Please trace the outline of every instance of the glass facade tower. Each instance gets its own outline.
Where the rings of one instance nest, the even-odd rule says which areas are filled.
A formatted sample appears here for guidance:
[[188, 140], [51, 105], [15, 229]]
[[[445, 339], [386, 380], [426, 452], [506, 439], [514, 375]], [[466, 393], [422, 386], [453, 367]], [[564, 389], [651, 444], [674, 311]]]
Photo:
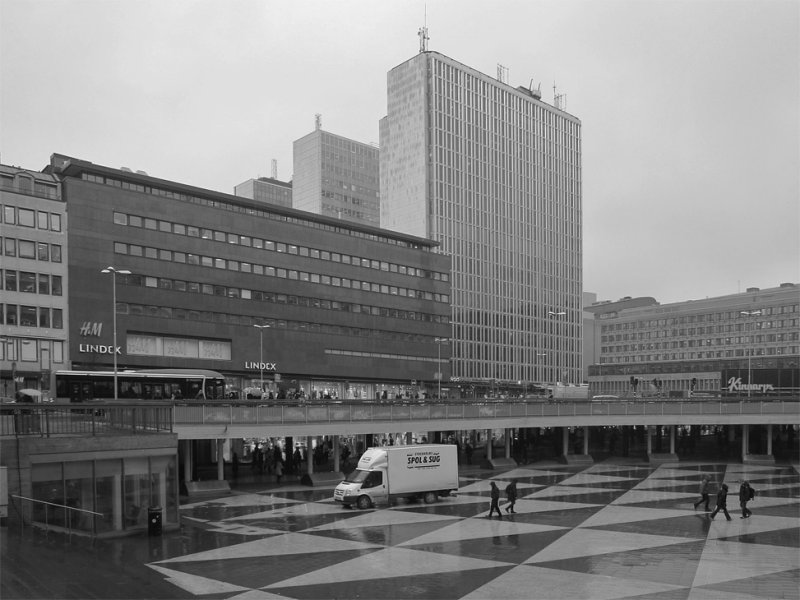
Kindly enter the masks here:
[[294, 172], [292, 204], [294, 208], [355, 223], [379, 226], [379, 149], [373, 146], [317, 129], [311, 133], [295, 141], [293, 148], [293, 162]]
[[381, 227], [439, 241], [442, 251], [452, 256], [452, 322], [451, 367], [454, 380], [465, 382], [494, 381], [501, 383], [580, 383], [582, 379], [582, 223], [581, 122], [577, 118], [542, 101], [537, 93], [522, 87], [515, 88], [438, 53], [425, 51], [388, 72], [387, 115], [380, 122]]

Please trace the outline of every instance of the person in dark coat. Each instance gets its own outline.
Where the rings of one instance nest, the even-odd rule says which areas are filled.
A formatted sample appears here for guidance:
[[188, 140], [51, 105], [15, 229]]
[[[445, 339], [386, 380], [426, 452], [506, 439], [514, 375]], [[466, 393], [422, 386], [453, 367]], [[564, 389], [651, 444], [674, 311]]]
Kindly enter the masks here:
[[517, 497], [516, 481], [512, 481], [506, 486], [505, 490], [508, 502], [506, 506], [506, 513], [515, 513], [514, 507]]
[[710, 514], [710, 518], [713, 520], [717, 513], [721, 510], [723, 511], [728, 521], [732, 520], [727, 510], [727, 500], [728, 488], [727, 484], [723, 483], [720, 489], [717, 494], [717, 498], [715, 510]]
[[487, 516], [487, 518], [491, 518], [494, 511], [497, 510], [498, 517], [502, 519], [502, 514], [499, 507], [500, 490], [497, 486], [493, 480], [491, 483], [491, 501], [490, 512]]
[[742, 514], [741, 518], [745, 519], [750, 517], [752, 513], [747, 507], [747, 503], [751, 498], [751, 488], [749, 484], [745, 479], [741, 483], [739, 493], [739, 498]]
[[695, 511], [699, 505], [705, 503], [705, 511], [707, 512], [710, 510], [709, 505], [709, 494], [708, 490], [709, 484], [709, 479], [708, 475], [704, 475], [701, 481], [699, 493], [700, 493], [701, 497], [694, 505]]

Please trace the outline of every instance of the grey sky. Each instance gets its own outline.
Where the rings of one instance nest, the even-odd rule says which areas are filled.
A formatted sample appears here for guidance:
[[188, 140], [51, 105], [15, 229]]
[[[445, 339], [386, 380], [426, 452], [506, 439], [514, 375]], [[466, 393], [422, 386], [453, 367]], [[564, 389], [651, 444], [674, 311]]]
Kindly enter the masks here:
[[[428, 47], [493, 76], [498, 62], [507, 67], [511, 85], [542, 84], [543, 99], [552, 103], [554, 82], [566, 98], [566, 109], [583, 121], [584, 288], [604, 299], [648, 295], [665, 302], [702, 298], [800, 280], [800, 4], [796, 0], [688, 1], [627, 0], [551, 1], [427, 0]], [[102, 164], [146, 170], [150, 175], [230, 193], [234, 185], [250, 177], [271, 175], [271, 159], [278, 159], [278, 178], [291, 179], [293, 141], [313, 130], [315, 113], [321, 113], [324, 130], [366, 142], [378, 142], [378, 121], [386, 112], [386, 71], [418, 53], [418, 32], [427, 13], [425, 1], [224, 1], [1, 0], [0, 15], [0, 161], [39, 170], [56, 151]]]

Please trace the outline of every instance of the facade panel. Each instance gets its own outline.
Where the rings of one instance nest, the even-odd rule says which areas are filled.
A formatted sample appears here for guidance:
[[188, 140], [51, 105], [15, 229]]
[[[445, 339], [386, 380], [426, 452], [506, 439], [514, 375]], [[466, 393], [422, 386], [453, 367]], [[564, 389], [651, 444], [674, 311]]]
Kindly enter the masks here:
[[[274, 390], [286, 388], [311, 394], [320, 382], [336, 389], [337, 395], [369, 396], [385, 390], [391, 393], [407, 392], [412, 381], [432, 381], [440, 360], [435, 339], [449, 332], [450, 260], [429, 241], [365, 226], [359, 227], [300, 211], [266, 206], [236, 197], [106, 168], [73, 159], [57, 171], [63, 178], [63, 193], [70, 210], [69, 246], [74, 250], [68, 267], [72, 278], [70, 340], [75, 368], [109, 368], [113, 358], [102, 350], [110, 344], [112, 325], [112, 279], [99, 271], [108, 265], [133, 272], [117, 278], [118, 367], [208, 368], [222, 372], [236, 388], [252, 387], [264, 368]], [[103, 325], [82, 328], [84, 323]]]
[[581, 121], [535, 98], [529, 90], [512, 87], [435, 52], [423, 52], [388, 73], [388, 114], [381, 122], [381, 226], [436, 240], [453, 259], [452, 294], [452, 376], [464, 382], [487, 381], [530, 383], [581, 383], [582, 275]]
[[800, 284], [785, 283], [778, 287], [762, 290], [753, 288], [745, 293], [660, 305], [653, 298], [627, 299], [616, 302], [595, 303], [585, 309], [594, 314], [594, 329], [599, 351], [599, 361], [589, 368], [590, 387], [593, 394], [629, 395], [634, 393], [643, 395], [686, 391], [703, 392], [737, 392], [770, 391], [800, 388]]
[[0, 341], [0, 395], [12, 398], [17, 390], [31, 388], [50, 392], [51, 372], [68, 364], [67, 334], [68, 310], [67, 245], [66, 240], [67, 216], [58, 181], [50, 175], [0, 164], [0, 287], [2, 299], [0, 303], [0, 327], [4, 333]]

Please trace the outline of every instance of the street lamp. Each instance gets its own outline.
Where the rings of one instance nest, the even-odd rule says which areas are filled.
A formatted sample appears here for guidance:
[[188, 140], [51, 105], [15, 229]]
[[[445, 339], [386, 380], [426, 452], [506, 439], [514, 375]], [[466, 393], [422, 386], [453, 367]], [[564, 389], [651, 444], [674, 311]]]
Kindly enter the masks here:
[[[752, 355], [754, 348], [754, 336], [752, 336], [752, 319], [750, 319], [750, 326], [749, 330], [752, 337], [748, 351], [748, 397], [750, 397], [752, 388], [751, 361]], [[740, 311], [741, 314], [748, 317], [760, 316], [763, 312], [760, 310]]]
[[438, 397], [441, 401], [441, 381], [442, 377], [441, 364], [441, 347], [442, 343], [448, 343], [450, 338], [438, 338], [438, 337], [434, 340], [437, 345], [438, 349], [438, 363], [437, 361], [438, 369]]
[[263, 330], [271, 326], [267, 324], [262, 325], [254, 324], [254, 328], [255, 327], [259, 329], [260, 342], [260, 357], [259, 364], [260, 382], [259, 387], [262, 392], [262, 397], [264, 392], [263, 385]]
[[114, 401], [118, 400], [118, 384], [117, 347], [117, 334], [116, 301], [116, 278], [117, 274], [124, 275], [130, 275], [132, 271], [124, 269], [117, 269], [112, 266], [108, 266], [100, 272], [105, 274], [112, 273], [112, 299], [113, 345], [112, 349], [113, 361], [113, 374], [114, 396]]

